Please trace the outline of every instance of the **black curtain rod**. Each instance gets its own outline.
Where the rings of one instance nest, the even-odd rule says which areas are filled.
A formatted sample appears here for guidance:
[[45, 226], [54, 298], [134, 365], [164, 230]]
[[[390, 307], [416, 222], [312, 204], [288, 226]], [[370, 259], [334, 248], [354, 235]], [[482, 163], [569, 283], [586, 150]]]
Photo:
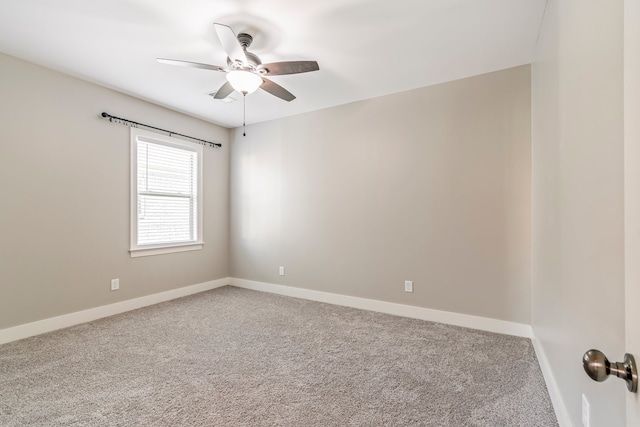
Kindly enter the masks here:
[[212, 147], [222, 147], [222, 144], [204, 140], [175, 132], [171, 131], [148, 125], [119, 117], [113, 116], [105, 112], [101, 112], [101, 117], [108, 118], [111, 123], [114, 120], [123, 124], [136, 127], [141, 126], [152, 129], [168, 133], [170, 137], [171, 136], [175, 135], [197, 141], [203, 145], [208, 144]]

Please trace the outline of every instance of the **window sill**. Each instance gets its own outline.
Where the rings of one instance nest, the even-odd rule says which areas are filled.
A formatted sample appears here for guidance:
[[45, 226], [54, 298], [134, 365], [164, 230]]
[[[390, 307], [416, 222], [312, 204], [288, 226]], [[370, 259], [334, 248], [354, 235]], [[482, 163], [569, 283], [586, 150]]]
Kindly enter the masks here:
[[135, 248], [130, 249], [130, 254], [131, 258], [136, 257], [149, 256], [165, 254], [198, 250], [201, 250], [205, 242], [191, 242], [193, 243], [170, 245], [155, 246]]

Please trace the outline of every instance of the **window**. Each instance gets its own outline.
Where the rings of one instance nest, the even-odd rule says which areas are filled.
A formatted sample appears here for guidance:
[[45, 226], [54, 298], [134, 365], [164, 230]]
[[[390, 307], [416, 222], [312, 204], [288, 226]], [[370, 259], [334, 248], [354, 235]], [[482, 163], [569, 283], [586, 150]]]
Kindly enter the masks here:
[[132, 257], [152, 255], [201, 249], [204, 243], [202, 239], [202, 164], [203, 146], [180, 141], [172, 138], [131, 127], [131, 243], [130, 252]]

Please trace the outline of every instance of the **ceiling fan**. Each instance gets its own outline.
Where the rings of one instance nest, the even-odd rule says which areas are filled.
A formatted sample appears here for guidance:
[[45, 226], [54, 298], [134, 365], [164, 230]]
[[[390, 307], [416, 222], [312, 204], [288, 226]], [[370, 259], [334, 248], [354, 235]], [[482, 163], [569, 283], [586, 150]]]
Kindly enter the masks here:
[[172, 59], [157, 58], [158, 62], [167, 64], [225, 72], [227, 80], [215, 94], [214, 99], [224, 99], [235, 90], [245, 95], [252, 93], [260, 88], [273, 95], [288, 102], [296, 98], [292, 93], [266, 77], [309, 72], [319, 70], [318, 62], [314, 61], [286, 61], [263, 64], [258, 56], [248, 51], [254, 37], [246, 33], [240, 33], [236, 36], [230, 27], [219, 23], [214, 23], [216, 33], [227, 55], [227, 67]]

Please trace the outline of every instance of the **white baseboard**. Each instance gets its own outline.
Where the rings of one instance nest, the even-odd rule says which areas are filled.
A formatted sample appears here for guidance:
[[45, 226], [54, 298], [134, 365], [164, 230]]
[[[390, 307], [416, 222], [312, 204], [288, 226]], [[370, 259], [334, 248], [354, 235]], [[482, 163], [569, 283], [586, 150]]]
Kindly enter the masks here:
[[536, 355], [551, 399], [558, 422], [560, 427], [573, 427], [570, 417], [561, 395], [556, 381], [551, 369], [549, 361], [543, 348], [540, 343], [536, 338], [533, 332], [531, 338]]
[[475, 329], [523, 337], [531, 338], [531, 325], [494, 319], [406, 305], [324, 292], [236, 278], [231, 277], [229, 282], [233, 286], [321, 302], [378, 312], [465, 327]]
[[205, 291], [231, 284], [229, 277], [215, 280], [158, 293], [76, 312], [4, 329], [0, 330], [0, 344], [9, 342], [87, 322], [148, 306]]

